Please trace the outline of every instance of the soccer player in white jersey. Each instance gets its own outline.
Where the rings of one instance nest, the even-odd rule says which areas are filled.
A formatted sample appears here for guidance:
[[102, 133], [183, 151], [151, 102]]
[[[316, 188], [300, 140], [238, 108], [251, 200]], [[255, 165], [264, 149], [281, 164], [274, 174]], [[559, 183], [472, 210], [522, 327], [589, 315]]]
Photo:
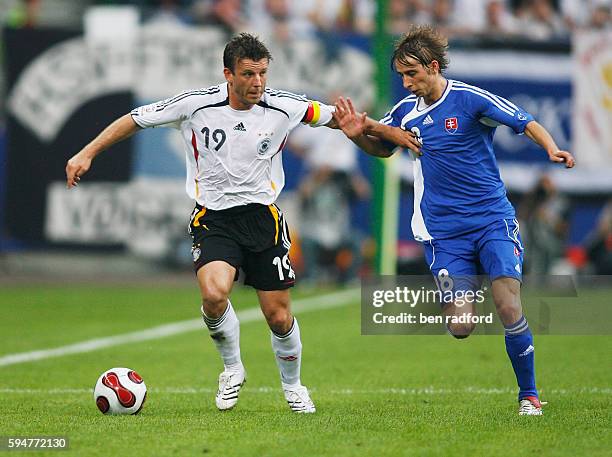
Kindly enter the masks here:
[[[331, 116], [334, 108], [292, 93], [266, 88], [266, 77], [271, 56], [265, 45], [252, 35], [244, 33], [235, 37], [226, 45], [223, 58], [225, 83], [205, 89], [188, 91], [163, 101], [140, 107], [116, 120], [67, 162], [67, 187], [75, 187], [91, 166], [92, 160], [102, 151], [142, 129], [165, 125], [180, 130], [185, 145], [187, 165], [186, 193], [197, 202], [190, 221], [190, 233], [193, 238], [192, 257], [202, 297], [202, 317], [223, 360], [224, 370], [219, 377], [219, 387], [215, 401], [219, 410], [228, 410], [235, 406], [246, 375], [240, 356], [238, 319], [228, 297], [240, 267], [245, 271], [245, 283], [255, 288], [264, 315], [271, 330], [271, 339], [285, 397], [292, 411], [300, 413], [315, 413], [315, 407], [306, 388], [300, 383], [301, 347], [299, 323], [291, 314], [289, 288], [294, 285], [295, 277], [288, 255], [290, 244], [289, 231], [282, 213], [274, 203], [284, 185], [281, 152], [290, 131], [300, 123], [318, 126], [337, 127]], [[401, 144], [404, 132], [390, 127], [387, 132]]]
[[[522, 273], [523, 249], [514, 209], [508, 200], [497, 166], [492, 145], [495, 128], [503, 123], [519, 134], [525, 134], [547, 152], [550, 160], [572, 168], [575, 160], [569, 152], [560, 150], [551, 136], [531, 115], [507, 100], [477, 87], [445, 78], [443, 71], [447, 66], [447, 41], [429, 26], [414, 26], [397, 44], [392, 59], [392, 64], [401, 77], [404, 87], [412, 93], [395, 105], [378, 124], [355, 111], [350, 101], [339, 100], [334, 115], [343, 131], [359, 146], [372, 155], [389, 157], [394, 148], [367, 133], [380, 129], [380, 124], [399, 127], [413, 133], [412, 151], [415, 162], [415, 198], [412, 228], [415, 238], [424, 244], [426, 259], [442, 290], [446, 285], [455, 291], [464, 292], [478, 287], [477, 274], [487, 274], [492, 282], [492, 293], [497, 312], [505, 328], [505, 346], [519, 386], [519, 415], [542, 415], [535, 378], [533, 337], [523, 313], [520, 296]], [[463, 306], [451, 302], [442, 304], [444, 316], [474, 314], [473, 302]], [[473, 324], [448, 324], [448, 331], [458, 339], [465, 338], [475, 329]]]

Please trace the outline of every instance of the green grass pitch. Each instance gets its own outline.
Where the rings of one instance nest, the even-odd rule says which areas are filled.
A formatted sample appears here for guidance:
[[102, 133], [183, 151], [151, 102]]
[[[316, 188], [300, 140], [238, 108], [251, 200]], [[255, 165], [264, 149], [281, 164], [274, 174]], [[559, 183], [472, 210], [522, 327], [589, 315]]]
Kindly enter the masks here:
[[[249, 379], [234, 410], [221, 413], [215, 409], [214, 394], [221, 362], [205, 330], [190, 331], [168, 337], [115, 346], [90, 352], [0, 366], [0, 435], [64, 435], [71, 441], [65, 455], [86, 456], [128, 455], [133, 456], [438, 456], [456, 455], [477, 456], [605, 456], [610, 456], [612, 399], [611, 372], [612, 336], [535, 336], [537, 377], [542, 399], [549, 402], [542, 417], [518, 417], [515, 380], [504, 349], [503, 336], [475, 336], [459, 342], [448, 336], [360, 336], [360, 309], [358, 299], [330, 309], [298, 313], [303, 341], [302, 382], [309, 387], [318, 411], [313, 416], [291, 414], [282, 395], [267, 328], [262, 320], [244, 323], [241, 327], [241, 349]], [[199, 298], [196, 286], [156, 285], [0, 286], [0, 358], [10, 354], [60, 347], [90, 339], [111, 336], [198, 317]], [[138, 416], [105, 416], [99, 413], [92, 398], [93, 385], [102, 371], [115, 366], [127, 366], [140, 372], [148, 387], [148, 402]], [[256, 296], [250, 289], [237, 289], [231, 298], [239, 311], [256, 306]], [[25, 455], [41, 455], [41, 452], [21, 452]], [[305, 296], [297, 289], [294, 299]]]

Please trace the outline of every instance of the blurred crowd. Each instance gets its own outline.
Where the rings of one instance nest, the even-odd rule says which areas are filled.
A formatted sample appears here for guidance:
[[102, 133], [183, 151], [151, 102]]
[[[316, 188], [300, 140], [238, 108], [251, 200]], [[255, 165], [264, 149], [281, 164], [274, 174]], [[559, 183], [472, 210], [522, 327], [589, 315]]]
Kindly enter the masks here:
[[580, 273], [584, 274], [605, 275], [612, 275], [612, 199], [608, 198], [595, 217], [594, 225], [580, 244], [571, 244], [570, 229], [572, 217], [582, 217], [572, 211], [572, 202], [569, 197], [559, 192], [551, 178], [544, 174], [532, 189], [523, 196], [517, 208], [517, 214], [521, 224], [521, 236], [527, 249], [524, 268], [526, 273], [538, 275], [563, 275]]
[[[86, 8], [96, 5], [133, 5], [141, 9], [143, 22], [222, 27], [229, 35], [246, 30], [255, 32], [264, 38], [273, 34], [276, 38], [307, 38], [329, 32], [367, 35], [374, 32], [379, 0], [10, 0], [0, 0], [0, 22], [13, 27], [57, 27], [80, 28]], [[291, 136], [290, 150], [303, 159], [305, 172], [297, 191], [300, 221], [294, 225], [301, 229], [295, 240], [300, 276], [307, 283], [335, 282], [350, 283], [363, 274], [372, 262], [373, 248], [367, 234], [350, 223], [355, 204], [370, 199], [372, 190], [359, 170], [356, 149], [337, 132], [319, 130], [316, 142], [304, 127]], [[577, 29], [603, 29], [612, 27], [612, 0], [388, 0], [388, 31], [395, 36], [404, 33], [413, 22], [434, 24], [453, 39], [510, 39], [549, 42], [569, 42], [570, 34]], [[523, 196], [517, 208], [528, 253], [525, 266], [527, 272], [539, 274], [566, 274], [573, 273], [612, 274], [612, 199], [598, 213], [595, 227], [580, 246], [570, 246], [571, 201], [559, 193], [550, 179], [544, 176], [531, 191]], [[408, 260], [406, 273], [427, 273], [421, 251], [413, 242], [399, 242], [399, 257]]]
[[608, 0], [390, 0], [390, 26], [392, 34], [400, 34], [407, 28], [409, 23], [426, 23], [435, 25], [451, 37], [481, 36], [500, 37], [519, 37], [535, 40], [551, 40], [567, 38], [572, 31], [578, 28], [603, 28], [612, 26], [611, 13], [612, 2]]
[[[0, 10], [4, 20], [14, 25], [55, 25], [63, 20], [67, 25], [79, 26], [82, 13], [88, 6], [132, 4], [142, 9], [146, 21], [171, 22], [199, 25], [215, 25], [223, 27], [228, 33], [251, 30], [283, 36], [302, 37], [327, 31], [368, 34], [373, 32], [379, 1], [371, 0], [103, 0], [0, 0]], [[601, 29], [612, 26], [612, 0], [388, 0], [388, 25], [390, 34], [402, 34], [411, 23], [433, 23], [451, 37], [460, 38], [481, 36], [503, 38], [519, 37], [534, 40], [566, 40], [573, 30], [581, 28]]]

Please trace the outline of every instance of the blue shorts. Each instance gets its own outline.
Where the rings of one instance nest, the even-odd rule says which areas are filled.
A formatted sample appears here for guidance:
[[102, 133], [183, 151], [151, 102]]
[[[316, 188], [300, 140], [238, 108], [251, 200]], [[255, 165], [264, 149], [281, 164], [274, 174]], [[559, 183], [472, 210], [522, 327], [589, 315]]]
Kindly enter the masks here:
[[[501, 277], [511, 277], [522, 281], [523, 253], [523, 247], [519, 231], [519, 222], [515, 219], [501, 219], [480, 230], [468, 233], [454, 238], [436, 239], [424, 242], [425, 255], [431, 271], [441, 288], [444, 289], [443, 284], [449, 278], [456, 279], [450, 283], [454, 285], [453, 289], [468, 290], [480, 287], [476, 277], [480, 275], [487, 275], [492, 281]], [[462, 287], [456, 282], [461, 277]]]

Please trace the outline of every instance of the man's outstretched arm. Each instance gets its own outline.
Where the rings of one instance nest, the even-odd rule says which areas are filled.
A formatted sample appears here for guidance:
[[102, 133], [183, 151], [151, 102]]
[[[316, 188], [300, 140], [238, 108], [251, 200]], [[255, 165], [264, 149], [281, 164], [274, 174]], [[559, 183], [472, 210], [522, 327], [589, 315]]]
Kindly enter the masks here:
[[567, 151], [560, 150], [549, 132], [540, 124], [536, 121], [529, 122], [525, 128], [525, 134], [533, 141], [546, 150], [551, 161], [559, 163], [565, 163], [566, 168], [573, 168], [575, 164], [575, 160], [571, 153]]
[[390, 157], [393, 153], [395, 148], [394, 144], [385, 143], [378, 138], [369, 136], [365, 133], [367, 124], [367, 115], [365, 112], [358, 115], [341, 110], [340, 111], [337, 106], [334, 117], [339, 127], [347, 137], [357, 145], [361, 149], [370, 155], [383, 158]]
[[90, 169], [92, 160], [100, 153], [115, 144], [129, 137], [141, 129], [134, 121], [130, 114], [126, 114], [113, 122], [108, 126], [93, 140], [67, 162], [66, 171], [67, 187], [70, 188], [76, 186], [80, 180], [80, 177]]
[[417, 155], [421, 155], [420, 144], [413, 134], [397, 127], [388, 126], [377, 122], [367, 117], [367, 113], [356, 113], [351, 100], [340, 97], [337, 102], [334, 118], [347, 137], [368, 154], [379, 157], [387, 157], [391, 156], [397, 146], [409, 149], [416, 153]]

